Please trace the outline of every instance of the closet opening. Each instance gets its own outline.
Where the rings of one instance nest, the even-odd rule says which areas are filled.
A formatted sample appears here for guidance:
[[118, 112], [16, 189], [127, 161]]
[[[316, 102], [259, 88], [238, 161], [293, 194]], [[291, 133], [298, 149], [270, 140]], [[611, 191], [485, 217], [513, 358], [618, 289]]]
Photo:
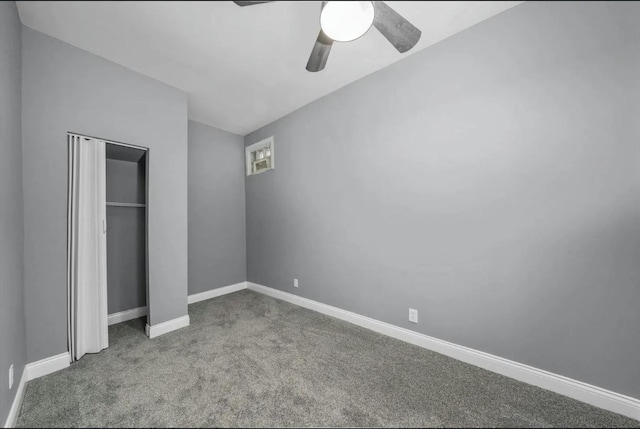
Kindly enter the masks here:
[[106, 216], [107, 294], [109, 325], [128, 321], [129, 326], [144, 332], [148, 314], [148, 249], [147, 245], [148, 195], [148, 149], [106, 141]]
[[144, 333], [149, 313], [148, 258], [148, 186], [149, 156], [148, 149], [72, 133], [68, 133], [67, 285], [68, 348], [71, 362], [81, 359], [87, 353], [98, 353], [109, 346], [109, 325], [126, 322], [125, 329], [135, 329]]

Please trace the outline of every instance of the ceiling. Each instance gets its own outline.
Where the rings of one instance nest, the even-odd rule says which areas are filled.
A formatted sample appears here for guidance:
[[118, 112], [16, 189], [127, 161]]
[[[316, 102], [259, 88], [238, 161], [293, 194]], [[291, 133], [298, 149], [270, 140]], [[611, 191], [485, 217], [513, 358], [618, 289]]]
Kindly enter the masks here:
[[421, 41], [410, 51], [400, 55], [374, 27], [358, 40], [347, 43], [334, 43], [325, 70], [315, 73], [306, 72], [305, 66], [319, 31], [320, 2], [305, 1], [268, 3], [241, 8], [230, 1], [213, 2], [187, 1], [17, 1], [21, 21], [27, 26], [185, 91], [189, 94], [189, 118], [235, 134], [245, 135], [333, 91], [520, 3], [516, 1], [448, 1], [438, 2], [400, 1], [387, 3], [422, 31]]

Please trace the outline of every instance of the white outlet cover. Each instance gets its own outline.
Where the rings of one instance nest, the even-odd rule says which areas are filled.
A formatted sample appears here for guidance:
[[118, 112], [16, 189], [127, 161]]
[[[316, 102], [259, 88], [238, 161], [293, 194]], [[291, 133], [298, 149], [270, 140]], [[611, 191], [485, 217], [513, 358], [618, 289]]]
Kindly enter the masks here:
[[299, 287], [298, 279], [296, 278], [294, 278], [294, 287], [297, 287], [295, 288]]
[[418, 310], [414, 309], [409, 309], [409, 321], [413, 323], [418, 323]]

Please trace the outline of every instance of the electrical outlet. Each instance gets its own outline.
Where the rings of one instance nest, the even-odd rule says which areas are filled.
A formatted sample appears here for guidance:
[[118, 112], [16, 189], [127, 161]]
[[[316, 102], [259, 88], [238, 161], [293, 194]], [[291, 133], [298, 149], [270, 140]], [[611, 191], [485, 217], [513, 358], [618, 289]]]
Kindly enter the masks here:
[[409, 308], [409, 321], [413, 323], [418, 323], [418, 310]]
[[294, 278], [294, 287], [297, 288], [299, 287], [299, 283], [297, 278]]
[[9, 370], [9, 389], [11, 389], [13, 385], [14, 381], [14, 368], [13, 364], [11, 364]]

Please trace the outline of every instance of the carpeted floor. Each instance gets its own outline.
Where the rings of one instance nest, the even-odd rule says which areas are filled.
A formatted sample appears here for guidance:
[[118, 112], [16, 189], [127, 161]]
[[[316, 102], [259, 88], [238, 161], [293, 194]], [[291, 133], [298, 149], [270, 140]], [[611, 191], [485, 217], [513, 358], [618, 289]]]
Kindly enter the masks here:
[[292, 426], [421, 426], [458, 427], [462, 426], [609, 427], [615, 426], [638, 427], [638, 422], [381, 335], [330, 317], [249, 291], [243, 291], [190, 305], [191, 326], [151, 340], [143, 334], [143, 318], [109, 327], [110, 347], [99, 354], [87, 355], [69, 368], [28, 383], [18, 423], [20, 427], [45, 426], [85, 427], [124, 426], [134, 427], [227, 426], [255, 427]]

